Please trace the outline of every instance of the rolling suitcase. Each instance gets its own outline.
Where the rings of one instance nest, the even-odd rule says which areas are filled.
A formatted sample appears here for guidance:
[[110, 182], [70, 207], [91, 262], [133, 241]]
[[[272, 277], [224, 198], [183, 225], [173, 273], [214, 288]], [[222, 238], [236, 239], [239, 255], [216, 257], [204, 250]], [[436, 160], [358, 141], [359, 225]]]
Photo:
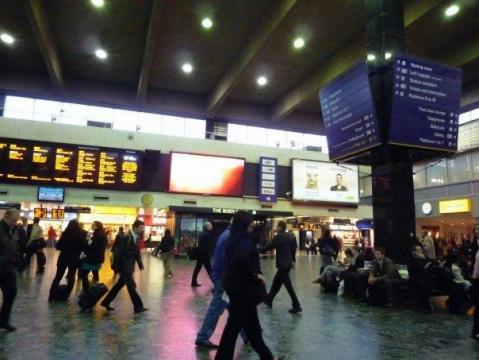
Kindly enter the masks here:
[[93, 308], [96, 304], [108, 291], [108, 287], [103, 283], [99, 283], [89, 288], [87, 292], [80, 295], [78, 302], [79, 307], [83, 310], [88, 310]]
[[55, 301], [65, 301], [68, 299], [69, 295], [68, 286], [66, 285], [58, 285], [53, 291], [52, 296], [52, 300]]

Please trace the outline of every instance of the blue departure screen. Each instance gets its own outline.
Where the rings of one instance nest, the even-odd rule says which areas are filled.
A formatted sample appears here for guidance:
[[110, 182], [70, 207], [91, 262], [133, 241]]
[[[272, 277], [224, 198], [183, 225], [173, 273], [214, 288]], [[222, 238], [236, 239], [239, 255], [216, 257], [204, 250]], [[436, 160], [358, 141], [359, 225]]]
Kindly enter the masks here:
[[460, 69], [424, 60], [417, 59], [406, 55], [398, 55], [393, 64], [393, 93], [389, 139], [389, 143], [424, 148], [448, 151], [457, 151], [458, 127], [458, 121], [460, 102], [462, 73]]
[[328, 144], [330, 160], [345, 158], [373, 147], [381, 143], [378, 127], [378, 123], [369, 82], [368, 67], [366, 63], [361, 63], [336, 79], [324, 88], [320, 90], [320, 101], [322, 110], [323, 120], [325, 126]]

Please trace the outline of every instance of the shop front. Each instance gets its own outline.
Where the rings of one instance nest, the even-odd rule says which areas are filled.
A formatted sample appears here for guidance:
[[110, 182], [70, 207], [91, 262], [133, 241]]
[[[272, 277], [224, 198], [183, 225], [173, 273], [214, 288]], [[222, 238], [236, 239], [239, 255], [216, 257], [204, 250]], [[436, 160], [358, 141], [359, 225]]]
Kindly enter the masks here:
[[195, 245], [199, 234], [203, 229], [204, 222], [210, 221], [213, 225], [213, 232], [217, 238], [228, 226], [231, 218], [237, 211], [242, 210], [249, 211], [253, 216], [255, 224], [255, 231], [254, 235], [259, 243], [267, 243], [272, 237], [272, 219], [278, 216], [291, 216], [291, 212], [268, 211], [226, 208], [210, 208], [179, 206], [172, 206], [168, 208], [169, 215], [175, 220], [172, 226], [176, 238], [178, 242], [178, 248], [179, 252], [185, 252], [186, 248], [190, 247]]
[[478, 221], [474, 215], [474, 198], [460, 198], [458, 199], [445, 199], [434, 201], [425, 201], [417, 205], [420, 211], [416, 221], [416, 227], [417, 235], [421, 236], [425, 230], [435, 239], [443, 238], [449, 242], [454, 242], [459, 246], [465, 239], [472, 239], [474, 224]]
[[342, 244], [343, 249], [345, 248], [352, 247], [366, 237], [369, 245], [373, 240], [372, 224], [370, 220], [367, 225], [363, 222], [361, 226], [356, 226], [358, 219], [350, 218], [328, 217], [293, 216], [289, 217], [278, 217], [274, 218], [274, 228], [279, 221], [286, 221], [287, 225], [287, 230], [295, 236], [300, 250], [306, 250], [306, 245], [310, 239], [314, 239], [316, 243], [321, 237], [324, 229], [328, 228], [331, 230], [332, 236], [336, 236]]

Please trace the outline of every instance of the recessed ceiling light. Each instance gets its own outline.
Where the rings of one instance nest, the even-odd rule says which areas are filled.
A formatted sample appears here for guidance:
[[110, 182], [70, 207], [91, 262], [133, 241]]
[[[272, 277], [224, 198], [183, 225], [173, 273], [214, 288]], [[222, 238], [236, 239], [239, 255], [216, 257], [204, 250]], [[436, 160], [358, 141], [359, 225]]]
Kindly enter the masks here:
[[13, 44], [15, 41], [15, 39], [10, 34], [6, 33], [2, 33], [0, 36], [0, 39], [5, 43], [9, 45]]
[[299, 49], [303, 47], [304, 47], [305, 43], [304, 39], [300, 37], [298, 38], [296, 38], [293, 43], [294, 48]]
[[265, 76], [261, 76], [257, 78], [257, 84], [260, 86], [265, 86], [267, 84], [268, 80]]
[[95, 54], [98, 58], [103, 60], [107, 58], [108, 56], [107, 52], [105, 50], [101, 49], [97, 49], [95, 52]]
[[213, 25], [213, 21], [209, 18], [204, 18], [201, 23], [203, 28], [208, 29], [210, 29]]
[[457, 4], [454, 4], [446, 8], [445, 12], [444, 12], [447, 17], [451, 17], [455, 15], [459, 12], [460, 8]]
[[392, 53], [390, 52], [385, 52], [384, 58], [386, 59], [384, 60], [387, 60], [391, 58], [392, 57]]
[[104, 0], [91, 0], [92, 5], [94, 5], [96, 7], [103, 7], [104, 5]]
[[376, 58], [377, 57], [373, 54], [368, 54], [367, 56], [367, 60], [370, 61], [374, 61]]
[[186, 63], [182, 65], [182, 71], [188, 74], [192, 72], [193, 71], [193, 67], [190, 63]]

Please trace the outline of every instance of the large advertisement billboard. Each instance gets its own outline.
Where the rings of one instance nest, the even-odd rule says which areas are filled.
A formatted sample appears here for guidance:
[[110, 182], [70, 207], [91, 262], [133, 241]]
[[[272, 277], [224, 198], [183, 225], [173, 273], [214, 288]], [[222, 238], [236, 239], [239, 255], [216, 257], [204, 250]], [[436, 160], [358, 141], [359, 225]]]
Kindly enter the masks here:
[[308, 160], [292, 159], [292, 172], [293, 200], [298, 201], [307, 201], [332, 203], [355, 204], [359, 203], [358, 174], [358, 170], [357, 166], [351, 165], [337, 165], [333, 163], [313, 161]]
[[245, 160], [241, 158], [235, 158], [171, 152], [171, 160], [169, 192], [199, 194], [242, 197], [243, 193], [243, 177], [245, 164]]

